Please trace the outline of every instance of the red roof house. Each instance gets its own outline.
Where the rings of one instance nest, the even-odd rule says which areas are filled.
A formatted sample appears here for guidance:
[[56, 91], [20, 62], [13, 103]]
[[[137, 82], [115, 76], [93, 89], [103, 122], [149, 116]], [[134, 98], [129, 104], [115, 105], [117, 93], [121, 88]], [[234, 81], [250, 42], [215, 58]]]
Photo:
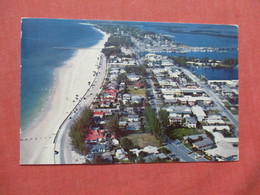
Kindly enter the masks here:
[[104, 117], [102, 116], [108, 112], [93, 112], [93, 116], [95, 117], [98, 116], [102, 118]]
[[106, 93], [111, 94], [117, 94], [118, 92], [118, 90], [116, 89], [109, 89], [111, 90], [106, 90]]
[[95, 143], [103, 140], [104, 138], [105, 140], [104, 130], [89, 130], [89, 131], [86, 136], [85, 138], [85, 142], [90, 143]]
[[143, 84], [141, 83], [135, 83], [135, 86], [133, 87], [138, 88], [142, 88], [143, 86]]

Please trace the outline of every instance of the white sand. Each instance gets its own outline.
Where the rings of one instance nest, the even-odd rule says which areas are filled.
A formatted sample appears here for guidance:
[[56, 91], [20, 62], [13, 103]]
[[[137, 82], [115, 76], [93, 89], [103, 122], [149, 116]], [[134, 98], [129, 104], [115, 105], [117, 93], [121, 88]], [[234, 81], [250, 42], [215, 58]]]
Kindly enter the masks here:
[[98, 58], [104, 45], [107, 40], [109, 35], [103, 33], [104, 37], [99, 43], [93, 46], [94, 50], [77, 50], [72, 58], [65, 62], [64, 65], [55, 70], [55, 79], [50, 100], [45, 104], [47, 105], [45, 109], [33, 123], [25, 131], [21, 132], [20, 153], [20, 160], [21, 164], [54, 164], [54, 147], [53, 140], [60, 126], [64, 120], [72, 110], [77, 103], [76, 96], [77, 94], [80, 99], [83, 96], [90, 86], [88, 83], [93, 81], [95, 77], [93, 71], [97, 71]]

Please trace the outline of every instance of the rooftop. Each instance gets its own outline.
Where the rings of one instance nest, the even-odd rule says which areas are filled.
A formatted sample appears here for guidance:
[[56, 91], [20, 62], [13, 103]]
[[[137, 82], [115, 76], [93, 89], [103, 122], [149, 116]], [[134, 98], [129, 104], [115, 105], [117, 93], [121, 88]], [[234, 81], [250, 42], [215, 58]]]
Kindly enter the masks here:
[[205, 118], [206, 115], [202, 108], [199, 106], [193, 106], [192, 108], [192, 112], [197, 116], [204, 116]]

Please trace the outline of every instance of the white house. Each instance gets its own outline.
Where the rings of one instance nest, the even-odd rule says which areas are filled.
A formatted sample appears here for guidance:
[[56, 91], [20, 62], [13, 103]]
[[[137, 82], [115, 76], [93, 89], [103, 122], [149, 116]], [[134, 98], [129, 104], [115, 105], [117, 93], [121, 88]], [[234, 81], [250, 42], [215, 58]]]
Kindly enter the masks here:
[[196, 121], [195, 117], [189, 117], [185, 118], [185, 123], [183, 124], [189, 128], [196, 128], [197, 123], [197, 119]]
[[140, 77], [139, 75], [132, 74], [131, 74], [127, 75], [127, 76], [130, 81], [137, 81], [141, 78]]
[[196, 116], [198, 120], [198, 121], [202, 121], [206, 116], [206, 115], [203, 109], [199, 106], [193, 106], [192, 109], [193, 114], [196, 115]]

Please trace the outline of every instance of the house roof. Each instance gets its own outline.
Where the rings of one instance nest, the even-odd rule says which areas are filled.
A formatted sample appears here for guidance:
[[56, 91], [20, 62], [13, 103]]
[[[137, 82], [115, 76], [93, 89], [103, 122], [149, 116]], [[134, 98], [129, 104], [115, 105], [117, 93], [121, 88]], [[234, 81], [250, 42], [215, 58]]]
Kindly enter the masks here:
[[195, 117], [189, 117], [185, 118], [187, 123], [197, 123], [197, 121]]
[[91, 150], [92, 153], [96, 153], [105, 152], [105, 151], [107, 148], [108, 147], [104, 144], [89, 144], [89, 146]]
[[105, 130], [89, 130], [89, 131], [86, 136], [85, 139], [87, 141], [96, 141], [94, 140], [105, 138], [104, 131]]
[[139, 119], [139, 115], [128, 115], [128, 118], [131, 119]]
[[213, 120], [221, 120], [222, 117], [219, 115], [208, 115], [208, 119]]
[[149, 153], [160, 153], [158, 151], [158, 147], [151, 146], [147, 146], [143, 148], [142, 151]]
[[160, 154], [156, 154], [156, 158], [157, 157], [161, 159], [166, 159], [168, 157], [163, 153], [158, 153]]
[[192, 108], [192, 112], [197, 116], [201, 116], [205, 117], [206, 115], [202, 108], [199, 106], [193, 106]]
[[207, 137], [206, 135], [202, 133], [203, 134], [189, 135], [182, 137], [185, 139], [191, 138], [189, 139], [196, 140], [200, 138], [198, 137], [202, 137], [203, 139]]
[[118, 90], [116, 89], [109, 89], [111, 90], [106, 90], [106, 93], [110, 94], [114, 94], [118, 92]]
[[225, 121], [221, 120], [216, 119], [218, 120], [214, 119], [208, 119], [205, 121], [209, 124], [225, 124]]
[[206, 150], [207, 153], [213, 156], [220, 156], [224, 158], [228, 158], [234, 156], [238, 156], [238, 147], [235, 147], [231, 144], [224, 141], [223, 141], [216, 143], [217, 147], [217, 148], [212, 149], [208, 150]]
[[222, 133], [217, 132], [213, 132], [215, 142], [217, 143], [221, 141], [224, 141], [230, 143], [238, 143], [239, 139], [238, 141], [238, 137], [224, 137]]
[[135, 87], [142, 87], [144, 85], [141, 83], [135, 83]]
[[203, 140], [194, 142], [193, 145], [197, 146], [198, 148], [202, 148], [213, 145], [214, 143], [212, 140], [207, 137], [203, 138]]
[[94, 117], [96, 115], [102, 115], [108, 112], [93, 112]]
[[127, 130], [128, 130], [132, 131], [131, 130], [135, 131], [136, 130], [140, 130], [141, 124], [141, 122], [128, 122]]
[[217, 131], [225, 130], [225, 129], [229, 131], [230, 129], [231, 128], [227, 125], [223, 125], [219, 126], [203, 126], [203, 129], [210, 132], [213, 132], [213, 130], [219, 130]]

